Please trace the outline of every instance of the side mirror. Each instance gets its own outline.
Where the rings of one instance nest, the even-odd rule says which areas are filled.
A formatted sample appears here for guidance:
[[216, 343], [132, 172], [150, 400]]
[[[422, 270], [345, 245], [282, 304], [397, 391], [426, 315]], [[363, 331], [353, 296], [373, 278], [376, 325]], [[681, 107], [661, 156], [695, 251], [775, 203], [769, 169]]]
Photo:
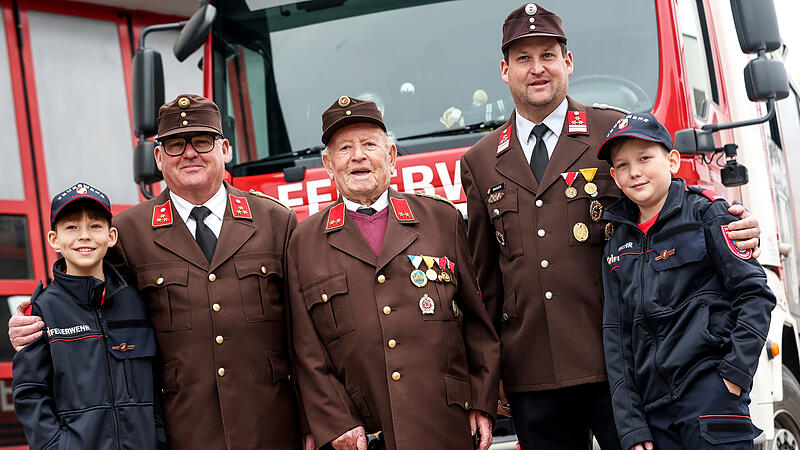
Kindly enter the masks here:
[[684, 129], [676, 132], [674, 142], [674, 148], [682, 154], [697, 153], [712, 153], [717, 149], [711, 132], [699, 129]]
[[157, 116], [159, 107], [164, 103], [164, 80], [162, 60], [159, 52], [151, 48], [141, 47], [133, 58], [133, 106], [133, 122], [135, 136], [154, 136], [157, 132]]
[[731, 7], [740, 47], [744, 53], [755, 53], [762, 49], [766, 52], [776, 51], [781, 45], [781, 39], [773, 0], [731, 0]]
[[765, 101], [771, 98], [779, 100], [788, 97], [790, 92], [788, 80], [783, 61], [767, 59], [763, 56], [750, 61], [746, 66], [744, 70], [744, 76], [747, 95], [750, 101]]
[[210, 4], [206, 4], [195, 12], [183, 28], [180, 33], [173, 47], [174, 53], [178, 61], [182, 62], [195, 51], [203, 45], [207, 38], [216, 15], [216, 8]]
[[162, 173], [158, 169], [154, 155], [154, 151], [156, 144], [154, 141], [141, 139], [134, 150], [133, 162], [134, 172], [134, 179], [137, 184], [150, 184], [159, 181], [163, 179]]

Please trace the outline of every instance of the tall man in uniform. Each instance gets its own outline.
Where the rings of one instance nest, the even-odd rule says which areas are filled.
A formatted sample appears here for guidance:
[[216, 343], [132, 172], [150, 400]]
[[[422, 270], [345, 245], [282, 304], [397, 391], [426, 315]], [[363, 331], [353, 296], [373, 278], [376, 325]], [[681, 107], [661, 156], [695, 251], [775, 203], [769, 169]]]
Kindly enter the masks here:
[[[171, 449], [301, 449], [298, 406], [290, 377], [283, 258], [288, 239], [298, 221], [294, 213], [276, 201], [241, 191], [224, 182], [224, 164], [232, 158], [229, 143], [222, 135], [220, 113], [215, 103], [198, 95], [182, 95], [159, 108], [156, 161], [168, 188], [159, 196], [120, 213], [113, 221], [121, 236], [110, 259], [128, 272], [138, 285], [152, 319], [163, 362], [164, 420]], [[29, 325], [26, 318], [15, 315], [10, 321], [9, 334], [16, 348], [25, 344], [30, 328], [13, 329], [14, 325]]]
[[[609, 166], [595, 157], [607, 132], [623, 114], [616, 111], [580, 104], [567, 96], [568, 78], [573, 73], [573, 58], [566, 46], [567, 39], [559, 16], [532, 2], [513, 10], [503, 25], [501, 75], [509, 87], [517, 109], [508, 122], [482, 139], [461, 158], [462, 182], [467, 195], [469, 227], [468, 238], [486, 303], [502, 341], [502, 385], [508, 396], [517, 433], [523, 449], [590, 449], [590, 429], [604, 450], [619, 448], [611, 407], [602, 347], [602, 299], [601, 262], [604, 243], [614, 231], [610, 224], [601, 223], [602, 210], [621, 195], [609, 174]], [[737, 224], [737, 239], [748, 239], [742, 246], [756, 247], [758, 234], [757, 221], [751, 218]], [[744, 208], [731, 209], [732, 214], [741, 214]]]
[[323, 113], [323, 163], [342, 196], [332, 205], [300, 223], [290, 241], [287, 261], [295, 359], [301, 398], [316, 442], [338, 449], [366, 449], [367, 434], [382, 436], [377, 448], [431, 450], [473, 450], [472, 435], [479, 435], [479, 449], [486, 450], [491, 442], [491, 426], [496, 408], [500, 358], [498, 338], [482, 303], [460, 213], [446, 200], [395, 192], [389, 185], [398, 152], [374, 103], [343, 96]]

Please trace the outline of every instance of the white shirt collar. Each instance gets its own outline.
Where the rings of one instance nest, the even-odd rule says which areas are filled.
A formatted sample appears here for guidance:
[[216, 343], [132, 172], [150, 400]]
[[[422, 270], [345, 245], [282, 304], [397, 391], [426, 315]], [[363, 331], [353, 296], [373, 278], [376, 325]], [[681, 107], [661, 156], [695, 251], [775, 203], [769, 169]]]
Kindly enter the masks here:
[[388, 197], [388, 189], [371, 205], [363, 205], [352, 201], [343, 196], [343, 200], [345, 204], [346, 209], [352, 211], [356, 211], [360, 207], [370, 207], [376, 210], [376, 212], [380, 212], [387, 207], [389, 202]]
[[[568, 100], [565, 98], [554, 111], [553, 111], [542, 121], [556, 137], [560, 137], [564, 122], [566, 118], [568, 107]], [[516, 110], [516, 115], [517, 137], [522, 145], [526, 144], [533, 128], [536, 124], [524, 117]]]
[[[216, 218], [222, 221], [226, 207], [226, 190], [223, 182], [216, 193], [202, 205], [207, 207]], [[196, 206], [202, 206], [193, 204], [187, 200], [179, 196], [170, 190], [169, 195], [177, 211], [184, 222], [186, 223], [192, 210]]]

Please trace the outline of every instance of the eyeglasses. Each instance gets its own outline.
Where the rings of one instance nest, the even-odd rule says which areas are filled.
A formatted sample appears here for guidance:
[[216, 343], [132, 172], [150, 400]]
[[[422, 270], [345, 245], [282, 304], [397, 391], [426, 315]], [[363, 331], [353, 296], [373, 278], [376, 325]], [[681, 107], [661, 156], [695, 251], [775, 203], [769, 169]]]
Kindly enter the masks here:
[[159, 142], [159, 144], [167, 155], [176, 157], [182, 155], [185, 151], [187, 147], [187, 143], [191, 143], [192, 148], [198, 153], [207, 153], [213, 150], [216, 138], [221, 140], [222, 136], [210, 134], [200, 134], [188, 137], [175, 137], [167, 138]]

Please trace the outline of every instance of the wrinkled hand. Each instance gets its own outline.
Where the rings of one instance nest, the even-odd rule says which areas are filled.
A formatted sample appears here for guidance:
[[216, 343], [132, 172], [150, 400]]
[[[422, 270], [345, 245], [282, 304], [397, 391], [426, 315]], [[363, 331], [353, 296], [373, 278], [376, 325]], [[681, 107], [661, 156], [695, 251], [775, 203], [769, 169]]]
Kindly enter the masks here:
[[498, 404], [496, 414], [498, 415], [502, 415], [507, 417], [511, 417], [511, 408], [506, 395], [503, 385], [502, 380], [499, 385], [499, 389]]
[[331, 442], [331, 444], [335, 450], [367, 450], [367, 442], [365, 430], [361, 425], [346, 432]]
[[638, 444], [632, 447], [631, 450], [653, 450], [654, 447], [652, 442], [648, 441], [641, 444]]
[[742, 219], [733, 222], [728, 225], [729, 235], [730, 239], [736, 240], [736, 246], [742, 250], [752, 249], [754, 258], [760, 257], [759, 239], [761, 231], [759, 227], [759, 221], [753, 216], [741, 205], [731, 205], [728, 211], [732, 214], [740, 217]]
[[41, 334], [41, 331], [45, 324], [39, 316], [25, 316], [24, 312], [30, 305], [30, 300], [23, 300], [18, 306], [8, 323], [8, 333], [11, 344], [16, 351], [20, 351], [24, 346], [38, 338]]
[[306, 433], [308, 434], [303, 435], [303, 449], [306, 450], [316, 450], [315, 440], [314, 439], [312, 434], [310, 433]]
[[723, 379], [723, 380], [728, 391], [732, 394], [736, 396], [740, 396], [741, 394], [741, 387], [735, 384], [724, 378]]
[[488, 450], [488, 449], [492, 442], [492, 427], [490, 419], [482, 412], [475, 410], [471, 410], [469, 413], [469, 420], [471, 435], [474, 436], [477, 432], [480, 436], [480, 440], [478, 450]]

